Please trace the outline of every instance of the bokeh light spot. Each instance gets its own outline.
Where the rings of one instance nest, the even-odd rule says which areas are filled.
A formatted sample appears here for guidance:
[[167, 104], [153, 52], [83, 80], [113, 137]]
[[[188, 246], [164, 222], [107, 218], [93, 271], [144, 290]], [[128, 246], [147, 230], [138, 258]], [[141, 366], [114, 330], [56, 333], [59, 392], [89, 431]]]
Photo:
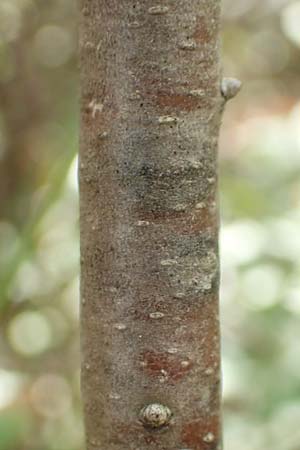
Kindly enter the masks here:
[[48, 67], [58, 67], [66, 63], [72, 55], [74, 48], [74, 43], [71, 35], [68, 31], [61, 27], [56, 25], [45, 25], [37, 31], [34, 41], [34, 49], [37, 60], [42, 65]]
[[32, 404], [36, 411], [45, 417], [54, 418], [61, 416], [69, 410], [72, 402], [71, 391], [70, 387], [66, 380], [61, 376], [56, 374], [48, 374], [42, 376], [35, 381], [30, 391]]
[[38, 312], [27, 311], [29, 312], [23, 312], [19, 314], [10, 322], [8, 330], [8, 335], [10, 343], [14, 350], [24, 356], [36, 356], [44, 352], [51, 344], [51, 332], [50, 325], [45, 316]]
[[292, 42], [298, 46], [300, 46], [300, 1], [289, 4], [282, 12], [281, 17], [281, 25], [282, 29], [285, 34]]
[[13, 41], [18, 37], [21, 27], [21, 12], [19, 8], [15, 4], [15, 3], [10, 0], [1, 0], [0, 5], [0, 42], [9, 42]]

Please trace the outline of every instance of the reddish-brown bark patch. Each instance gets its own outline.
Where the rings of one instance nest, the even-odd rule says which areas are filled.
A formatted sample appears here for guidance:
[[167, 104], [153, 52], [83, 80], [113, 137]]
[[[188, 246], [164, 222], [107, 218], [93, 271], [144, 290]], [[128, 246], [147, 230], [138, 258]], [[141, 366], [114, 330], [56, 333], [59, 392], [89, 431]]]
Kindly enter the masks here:
[[116, 444], [121, 443], [123, 444], [131, 439], [141, 435], [143, 433], [143, 429], [141, 425], [140, 424], [136, 424], [119, 422], [115, 421], [113, 426], [112, 428], [112, 432], [110, 436], [111, 442]]
[[[219, 339], [219, 326], [217, 317], [218, 311], [217, 294], [207, 295], [201, 304], [201, 308], [196, 306], [185, 313], [183, 323], [189, 325], [184, 336], [185, 341], [193, 343], [197, 339], [201, 344], [201, 364], [204, 369], [213, 369], [215, 373], [218, 373], [220, 363], [219, 354], [219, 348], [220, 344]], [[197, 335], [195, 335], [195, 330], [194, 328], [195, 324], [202, 324], [198, 329]]]
[[182, 228], [187, 230], [187, 232], [191, 232], [192, 234], [204, 231], [210, 228], [215, 228], [217, 224], [216, 216], [214, 212], [212, 212], [210, 208], [206, 207], [197, 211], [190, 213], [190, 219], [187, 223], [186, 227], [182, 223]]
[[162, 91], [158, 92], [153, 94], [153, 99], [156, 104], [161, 107], [168, 107], [177, 110], [190, 112], [200, 107], [204, 100], [199, 97], [194, 96], [190, 94]]
[[200, 16], [197, 18], [196, 27], [193, 36], [192, 36], [195, 41], [199, 43], [209, 43], [212, 37], [208, 27], [204, 16]]
[[158, 377], [165, 376], [167, 380], [175, 382], [179, 381], [190, 371], [192, 367], [192, 363], [189, 359], [185, 358], [178, 358], [178, 356], [170, 355], [166, 353], [159, 353], [152, 351], [145, 351], [141, 356], [142, 367], [145, 372], [151, 377]]
[[173, 231], [182, 234], [187, 234], [191, 235], [211, 229], [217, 228], [218, 222], [215, 214], [210, 208], [206, 207], [200, 210], [192, 210], [188, 212], [164, 211], [138, 211], [138, 220], [156, 224], [162, 224]]
[[[182, 429], [181, 437], [183, 444], [190, 448], [194, 450], [212, 450], [216, 448], [220, 437], [220, 420], [218, 416], [214, 415], [215, 416], [206, 416], [185, 424]], [[209, 435], [211, 439], [211, 442], [205, 442]]]

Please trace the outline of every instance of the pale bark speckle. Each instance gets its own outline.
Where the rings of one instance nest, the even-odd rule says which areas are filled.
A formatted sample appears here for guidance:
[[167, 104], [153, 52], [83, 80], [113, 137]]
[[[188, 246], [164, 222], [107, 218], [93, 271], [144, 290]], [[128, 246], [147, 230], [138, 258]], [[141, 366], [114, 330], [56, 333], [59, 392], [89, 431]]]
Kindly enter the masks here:
[[151, 7], [148, 9], [148, 13], [154, 15], [161, 15], [165, 14], [169, 11], [169, 7], [162, 5], [158, 5]]
[[197, 45], [195, 41], [191, 40], [184, 40], [179, 43], [179, 48], [182, 50], [194, 51], [197, 47]]

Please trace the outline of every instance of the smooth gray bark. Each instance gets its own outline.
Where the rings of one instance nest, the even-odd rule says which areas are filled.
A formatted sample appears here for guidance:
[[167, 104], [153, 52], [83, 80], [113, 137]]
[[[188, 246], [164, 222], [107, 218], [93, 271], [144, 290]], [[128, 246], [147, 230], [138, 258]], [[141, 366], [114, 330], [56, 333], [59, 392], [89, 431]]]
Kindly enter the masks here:
[[220, 358], [218, 300], [219, 278], [217, 180], [217, 148], [220, 120], [225, 101], [226, 81], [221, 93], [219, 44], [220, 0], [170, 0], [159, 3], [147, 0], [86, 0], [81, 3], [81, 33], [80, 42], [82, 99], [80, 161], [81, 248], [82, 260], [81, 276], [82, 334], [82, 385], [88, 450], [213, 450], [221, 448], [220, 390]]

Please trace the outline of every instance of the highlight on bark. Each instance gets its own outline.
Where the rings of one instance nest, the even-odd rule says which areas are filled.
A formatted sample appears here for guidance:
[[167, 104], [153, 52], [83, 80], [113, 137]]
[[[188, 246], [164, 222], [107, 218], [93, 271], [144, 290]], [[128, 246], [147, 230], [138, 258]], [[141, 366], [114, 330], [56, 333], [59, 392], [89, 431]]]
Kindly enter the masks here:
[[87, 445], [87, 450], [159, 449], [220, 450], [222, 443], [220, 394], [220, 342], [218, 296], [219, 289], [217, 157], [218, 135], [225, 99], [232, 98], [238, 84], [220, 79], [220, 0], [168, 0], [161, 4], [147, 0], [81, 0], [80, 48], [81, 80], [80, 191], [81, 253], [81, 297], [82, 389]]

